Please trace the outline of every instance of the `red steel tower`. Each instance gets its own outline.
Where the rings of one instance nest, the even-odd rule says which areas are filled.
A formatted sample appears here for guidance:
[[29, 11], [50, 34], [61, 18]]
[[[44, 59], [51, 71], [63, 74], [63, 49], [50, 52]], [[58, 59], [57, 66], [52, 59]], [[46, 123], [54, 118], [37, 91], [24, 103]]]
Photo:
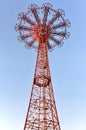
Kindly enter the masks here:
[[27, 46], [27, 47], [36, 49], [37, 51], [37, 57], [35, 70], [32, 88], [30, 100], [26, 117], [24, 128], [24, 130], [61, 130], [57, 112], [56, 107], [53, 90], [52, 83], [49, 66], [48, 55], [48, 50], [52, 51], [55, 46], [61, 46], [64, 38], [66, 38], [70, 35], [69, 34], [67, 31], [67, 27], [69, 27], [70, 23], [69, 21], [64, 19], [64, 11], [60, 9], [56, 10], [54, 10], [51, 4], [47, 3], [45, 3], [40, 7], [34, 4], [30, 5], [27, 12], [25, 13], [20, 13], [18, 19], [19, 19], [19, 23], [15, 26], [16, 31], [19, 31], [19, 35], [18, 39], [25, 42]]

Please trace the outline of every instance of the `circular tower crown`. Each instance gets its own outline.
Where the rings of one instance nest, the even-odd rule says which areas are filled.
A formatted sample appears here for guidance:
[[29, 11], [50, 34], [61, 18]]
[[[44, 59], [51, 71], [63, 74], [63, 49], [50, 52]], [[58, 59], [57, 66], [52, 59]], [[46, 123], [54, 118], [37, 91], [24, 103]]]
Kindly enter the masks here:
[[67, 27], [71, 26], [69, 21], [64, 19], [65, 13], [64, 15], [64, 11], [60, 9], [56, 10], [54, 10], [51, 4], [47, 3], [45, 3], [40, 7], [34, 4], [31, 4], [28, 8], [28, 10], [25, 14], [24, 12], [20, 13], [18, 19], [19, 19], [19, 23], [15, 25], [15, 27], [16, 31], [20, 31], [19, 32], [18, 40], [24, 41], [26, 43], [27, 47], [33, 48], [37, 49], [38, 47], [38, 43], [36, 42], [46, 42], [48, 49], [51, 50], [56, 46], [62, 46], [63, 42], [63, 39], [67, 38], [69, 36], [69, 32], [67, 32]]

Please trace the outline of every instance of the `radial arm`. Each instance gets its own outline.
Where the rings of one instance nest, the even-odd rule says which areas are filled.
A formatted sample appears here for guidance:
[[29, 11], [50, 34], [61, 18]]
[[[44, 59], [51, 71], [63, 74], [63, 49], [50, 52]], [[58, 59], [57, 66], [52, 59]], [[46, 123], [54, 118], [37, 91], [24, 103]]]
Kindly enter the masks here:
[[20, 25], [16, 25], [16, 29], [18, 30], [27, 31], [33, 30], [33, 28], [32, 27], [28, 27], [24, 25], [18, 24]]
[[66, 33], [67, 32], [61, 32], [55, 31], [53, 32], [52, 33], [52, 34], [57, 35], [64, 37], [65, 37]]
[[25, 38], [31, 37], [31, 34], [21, 34], [20, 36], [22, 40], [27, 39]]
[[53, 25], [53, 27], [51, 28], [56, 29], [61, 27], [65, 27], [66, 25], [66, 21], [62, 21], [64, 22], [60, 22], [59, 24]]
[[43, 25], [45, 25], [47, 20], [49, 9], [50, 8], [46, 7], [44, 9], [44, 14], [43, 21]]
[[33, 13], [37, 23], [40, 24], [40, 21], [36, 8], [32, 8], [31, 11], [32, 9], [32, 13]]
[[60, 17], [60, 14], [57, 10], [56, 14], [52, 17], [52, 20], [51, 18], [47, 25], [48, 26], [49, 26], [54, 23], [55, 20]]
[[21, 19], [25, 21], [31, 25], [35, 26], [35, 22], [33, 21], [28, 17], [26, 16], [28, 15], [23, 14], [19, 14]]
[[51, 35], [50, 39], [53, 40], [58, 46], [60, 43], [61, 42], [52, 36]]

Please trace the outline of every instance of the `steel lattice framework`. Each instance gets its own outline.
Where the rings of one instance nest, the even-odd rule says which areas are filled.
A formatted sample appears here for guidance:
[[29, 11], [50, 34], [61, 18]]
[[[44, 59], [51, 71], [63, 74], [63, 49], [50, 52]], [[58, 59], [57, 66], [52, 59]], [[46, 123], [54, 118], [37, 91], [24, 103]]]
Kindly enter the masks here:
[[69, 33], [67, 31], [67, 27], [71, 26], [69, 21], [64, 19], [64, 11], [60, 9], [56, 10], [54, 10], [51, 4], [47, 3], [45, 3], [40, 7], [34, 4], [30, 5], [27, 12], [25, 13], [20, 13], [18, 19], [19, 19], [19, 23], [15, 26], [16, 31], [19, 31], [19, 34], [18, 39], [25, 42], [27, 47], [36, 49], [37, 51], [37, 57], [35, 70], [34, 77], [31, 94], [30, 100], [26, 117], [24, 128], [24, 130], [61, 130], [57, 112], [56, 107], [54, 96], [50, 72], [49, 66], [48, 55], [48, 50], [52, 51], [55, 46], [61, 46], [63, 43], [63, 39], [67, 38], [69, 35]]

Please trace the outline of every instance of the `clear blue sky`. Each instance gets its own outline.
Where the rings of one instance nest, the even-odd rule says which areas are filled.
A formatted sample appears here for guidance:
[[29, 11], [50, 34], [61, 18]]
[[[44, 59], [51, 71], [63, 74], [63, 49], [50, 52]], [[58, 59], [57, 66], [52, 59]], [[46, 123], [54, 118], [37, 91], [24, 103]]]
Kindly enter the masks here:
[[14, 25], [18, 22], [17, 19], [18, 13], [27, 11], [28, 5], [34, 3], [40, 5], [44, 2], [49, 2], [53, 5], [55, 9], [62, 8], [65, 12], [65, 18], [68, 18], [71, 22], [71, 26], [69, 30], [71, 35], [70, 34], [70, 38], [64, 41], [64, 45], [61, 49], [56, 48], [52, 53], [49, 53], [49, 59], [52, 79], [54, 91], [55, 98], [59, 115], [60, 122], [62, 130], [86, 130], [86, 1], [84, 0], [42, 0], [0, 0], [0, 130], [23, 130], [24, 123], [28, 105], [29, 101], [30, 93], [32, 85], [35, 66], [36, 52], [33, 50], [27, 50], [24, 46], [24, 44], [17, 41], [17, 37], [18, 33], [16, 33], [14, 29]]

